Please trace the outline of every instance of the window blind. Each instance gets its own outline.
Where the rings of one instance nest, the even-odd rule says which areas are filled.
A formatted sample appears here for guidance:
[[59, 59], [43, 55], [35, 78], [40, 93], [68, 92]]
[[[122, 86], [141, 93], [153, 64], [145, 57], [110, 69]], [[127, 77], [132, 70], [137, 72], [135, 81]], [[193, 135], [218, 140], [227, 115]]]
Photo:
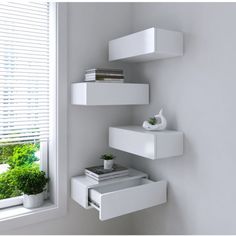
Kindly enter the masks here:
[[49, 44], [49, 3], [45, 2], [35, 2], [29, 3], [21, 2], [6, 2], [0, 4], [0, 145], [7, 145], [12, 144], [45, 141], [48, 139], [49, 131], [49, 64], [50, 55]]

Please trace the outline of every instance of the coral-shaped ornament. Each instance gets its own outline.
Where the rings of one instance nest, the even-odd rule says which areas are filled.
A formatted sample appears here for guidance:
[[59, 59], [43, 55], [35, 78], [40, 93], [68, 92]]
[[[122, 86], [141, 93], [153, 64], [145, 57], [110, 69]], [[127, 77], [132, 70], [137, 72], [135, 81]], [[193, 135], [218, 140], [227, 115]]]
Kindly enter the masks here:
[[152, 118], [149, 119], [149, 121], [144, 121], [143, 124], [143, 128], [150, 131], [155, 130], [163, 130], [165, 129], [167, 125], [167, 121], [165, 117], [163, 115], [163, 109], [161, 109], [159, 113]]

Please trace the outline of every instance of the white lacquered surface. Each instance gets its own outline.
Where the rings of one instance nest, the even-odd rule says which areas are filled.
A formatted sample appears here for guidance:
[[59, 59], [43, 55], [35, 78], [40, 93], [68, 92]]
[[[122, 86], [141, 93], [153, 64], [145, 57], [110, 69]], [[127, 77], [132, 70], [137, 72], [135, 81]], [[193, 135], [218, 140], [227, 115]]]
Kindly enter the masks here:
[[166, 181], [157, 181], [157, 182], [147, 179], [147, 175], [139, 170], [129, 169], [129, 174], [128, 176], [116, 178], [99, 182], [96, 181], [84, 175], [82, 176], [73, 177], [71, 181], [71, 196], [73, 200], [74, 200], [82, 206], [87, 209], [93, 207], [99, 211], [99, 220], [105, 220], [109, 219], [147, 208], [164, 203], [166, 200], [167, 185]]
[[71, 178], [71, 195], [72, 199], [76, 201], [78, 203], [85, 208], [89, 208], [89, 204], [88, 199], [89, 198], [88, 193], [89, 189], [93, 189], [91, 188], [106, 186], [112, 184], [129, 181], [134, 179], [147, 178], [147, 174], [144, 173], [140, 171], [133, 169], [129, 169], [129, 173], [127, 176], [115, 178], [109, 180], [105, 180], [98, 183], [98, 182], [93, 179], [86, 176], [87, 175], [76, 176]]
[[140, 105], [149, 104], [149, 84], [123, 83], [114, 83], [92, 82], [85, 82], [83, 83], [72, 83], [71, 88], [71, 103], [75, 105], [91, 105], [95, 106], [98, 105]]
[[109, 219], [130, 213], [158, 205], [162, 204], [166, 202], [166, 193], [167, 185], [166, 181], [160, 181], [156, 182], [145, 179], [141, 179], [137, 184], [137, 182], [130, 186], [124, 186], [124, 188], [121, 187], [113, 191], [100, 194], [99, 201], [100, 208], [99, 215], [100, 220], [105, 220]]
[[109, 146], [113, 148], [117, 149], [140, 156], [151, 159], [157, 159], [170, 157], [175, 156], [179, 156], [183, 154], [183, 132], [179, 131], [170, 130], [158, 131], [147, 131], [140, 126], [124, 126], [120, 127], [109, 127]]
[[183, 33], [179, 32], [156, 28], [150, 28], [145, 30], [135, 33], [116, 39], [109, 41], [109, 61], [123, 60], [130, 62], [138, 62], [154, 60], [159, 59], [179, 56], [183, 56]]

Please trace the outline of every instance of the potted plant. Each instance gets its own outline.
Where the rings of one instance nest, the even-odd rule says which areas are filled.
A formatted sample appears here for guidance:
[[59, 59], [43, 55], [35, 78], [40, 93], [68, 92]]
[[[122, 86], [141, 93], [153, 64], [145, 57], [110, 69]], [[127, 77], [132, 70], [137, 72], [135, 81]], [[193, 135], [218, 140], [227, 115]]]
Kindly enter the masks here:
[[161, 109], [159, 113], [153, 117], [151, 117], [147, 120], [143, 122], [143, 127], [144, 129], [152, 131], [152, 130], [156, 131], [154, 130], [162, 130], [166, 129], [167, 125], [167, 121], [163, 114], [163, 109]]
[[104, 161], [104, 169], [112, 169], [114, 162], [115, 156], [112, 154], [105, 154], [101, 156], [101, 160], [102, 158]]
[[31, 167], [24, 167], [20, 172], [17, 177], [16, 184], [17, 188], [24, 194], [23, 197], [23, 206], [26, 208], [34, 208], [39, 207], [43, 204], [44, 198], [44, 192], [46, 185], [47, 184], [49, 180], [46, 176], [45, 172], [44, 171], [40, 171], [38, 167], [34, 167], [30, 166]]

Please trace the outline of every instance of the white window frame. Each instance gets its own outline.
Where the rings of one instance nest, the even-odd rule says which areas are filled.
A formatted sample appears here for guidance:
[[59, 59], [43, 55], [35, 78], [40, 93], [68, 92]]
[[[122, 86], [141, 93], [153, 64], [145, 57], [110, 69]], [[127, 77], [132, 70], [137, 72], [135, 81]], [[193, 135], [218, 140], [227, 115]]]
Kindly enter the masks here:
[[55, 113], [54, 122], [55, 126], [52, 127], [54, 136], [53, 141], [49, 143], [49, 160], [50, 186], [50, 201], [46, 202], [43, 207], [31, 210], [23, 208], [23, 206], [16, 206], [0, 210], [0, 232], [2, 232], [24, 226], [60, 217], [66, 214], [67, 210], [68, 189], [67, 182], [68, 177], [67, 174], [67, 100], [67, 3], [51, 3], [55, 4], [56, 24], [56, 52], [57, 56], [56, 63], [56, 84], [55, 88], [56, 98], [55, 104], [56, 109]]

